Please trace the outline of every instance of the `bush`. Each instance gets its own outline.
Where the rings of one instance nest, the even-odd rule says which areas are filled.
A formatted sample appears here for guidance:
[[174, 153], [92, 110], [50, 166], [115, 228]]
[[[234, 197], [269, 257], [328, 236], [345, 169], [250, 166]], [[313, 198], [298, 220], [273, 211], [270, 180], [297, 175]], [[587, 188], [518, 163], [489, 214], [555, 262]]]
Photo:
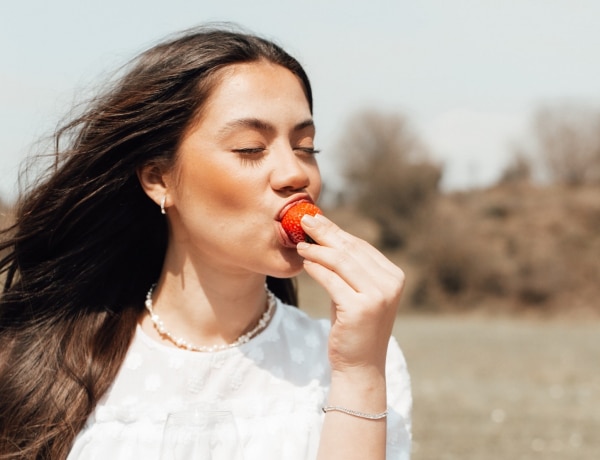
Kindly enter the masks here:
[[441, 167], [428, 160], [427, 152], [409, 125], [405, 118], [399, 115], [386, 115], [374, 112], [364, 112], [354, 117], [348, 125], [344, 139], [340, 146], [342, 168], [347, 185], [347, 199], [356, 207], [358, 211], [371, 218], [379, 224], [381, 238], [380, 245], [385, 248], [396, 248], [404, 246], [413, 227], [425, 216], [430, 205], [438, 194], [438, 187], [442, 172]]
[[600, 269], [600, 189], [596, 187], [537, 187], [511, 184], [491, 189], [443, 195], [432, 210], [430, 225], [412, 237], [407, 257], [401, 262], [411, 264], [410, 271], [414, 279], [407, 294], [408, 309], [436, 311], [478, 309], [482, 308], [512, 312], [525, 311], [547, 312], [594, 311], [600, 313], [597, 299], [600, 295], [598, 276]]

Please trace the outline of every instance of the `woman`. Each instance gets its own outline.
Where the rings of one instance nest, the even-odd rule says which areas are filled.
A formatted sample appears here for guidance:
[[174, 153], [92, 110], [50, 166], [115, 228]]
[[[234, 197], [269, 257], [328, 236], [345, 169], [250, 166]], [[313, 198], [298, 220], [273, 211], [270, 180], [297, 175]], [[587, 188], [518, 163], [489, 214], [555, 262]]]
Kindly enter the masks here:
[[[20, 202], [15, 226], [4, 234], [2, 270], [7, 275], [0, 305], [0, 458], [92, 459], [158, 458], [166, 415], [200, 401], [227, 408], [234, 415], [246, 458], [386, 459], [409, 458], [410, 390], [403, 356], [390, 335], [403, 285], [403, 272], [367, 243], [350, 235], [322, 216], [302, 218], [303, 229], [318, 244], [290, 244], [279, 223], [285, 210], [298, 201], [316, 202], [321, 186], [315, 153], [311, 86], [300, 64], [274, 44], [254, 36], [222, 29], [195, 29], [155, 46], [133, 62], [124, 75], [80, 116], [56, 134], [56, 163]], [[304, 268], [331, 296], [331, 325], [310, 319], [297, 309], [292, 278]]]

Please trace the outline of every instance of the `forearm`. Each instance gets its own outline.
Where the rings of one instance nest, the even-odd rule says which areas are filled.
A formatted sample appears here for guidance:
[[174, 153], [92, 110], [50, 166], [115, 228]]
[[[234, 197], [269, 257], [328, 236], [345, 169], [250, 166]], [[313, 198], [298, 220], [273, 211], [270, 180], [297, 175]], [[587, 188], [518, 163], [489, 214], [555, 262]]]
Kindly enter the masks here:
[[[325, 414], [318, 455], [318, 460], [328, 460], [339, 459], [352, 460], [357, 459], [381, 460], [385, 459], [386, 445], [386, 417], [376, 420], [364, 418], [336, 411], [330, 411]], [[387, 410], [385, 374], [380, 370], [374, 369], [333, 374], [328, 402], [328, 406], [338, 406], [368, 414], [378, 414]]]

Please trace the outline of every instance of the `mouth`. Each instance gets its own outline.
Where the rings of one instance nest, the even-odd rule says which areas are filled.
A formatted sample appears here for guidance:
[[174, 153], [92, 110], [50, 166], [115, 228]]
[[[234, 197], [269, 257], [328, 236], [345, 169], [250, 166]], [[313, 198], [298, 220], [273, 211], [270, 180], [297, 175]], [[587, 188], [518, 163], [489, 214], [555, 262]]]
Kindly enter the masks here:
[[288, 248], [296, 248], [296, 243], [293, 242], [288, 235], [281, 225], [281, 221], [283, 217], [290, 208], [299, 203], [305, 202], [312, 203], [314, 202], [307, 194], [302, 194], [291, 199], [283, 206], [279, 212], [276, 217], [276, 224], [278, 236], [279, 241], [282, 246]]
[[288, 210], [295, 205], [302, 202], [313, 203], [313, 200], [307, 195], [303, 195], [303, 196], [293, 199], [286, 203], [282, 209], [280, 211], [276, 219], [276, 220], [280, 222]]
[[279, 243], [284, 247], [287, 248], [296, 248], [296, 244], [292, 241], [283, 228], [280, 223], [281, 222], [277, 222], [277, 227]]

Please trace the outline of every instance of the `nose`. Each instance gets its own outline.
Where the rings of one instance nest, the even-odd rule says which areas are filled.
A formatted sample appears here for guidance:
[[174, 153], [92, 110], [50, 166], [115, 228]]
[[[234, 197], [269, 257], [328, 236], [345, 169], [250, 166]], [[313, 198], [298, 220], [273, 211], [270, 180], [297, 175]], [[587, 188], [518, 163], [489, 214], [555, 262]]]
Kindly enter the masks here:
[[310, 181], [308, 160], [295, 152], [293, 149], [288, 147], [280, 150], [274, 156], [274, 166], [271, 175], [271, 185], [274, 190], [281, 191], [297, 191], [309, 187]]

